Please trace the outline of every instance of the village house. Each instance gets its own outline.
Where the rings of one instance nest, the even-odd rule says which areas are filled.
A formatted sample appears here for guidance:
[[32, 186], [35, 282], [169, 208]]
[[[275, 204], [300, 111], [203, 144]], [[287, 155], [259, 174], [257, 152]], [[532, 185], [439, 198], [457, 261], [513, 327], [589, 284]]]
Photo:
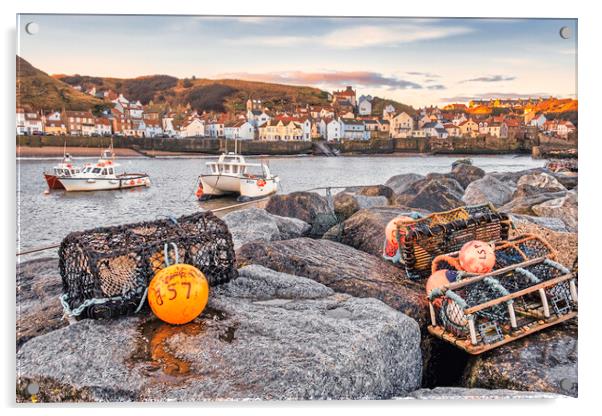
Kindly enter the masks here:
[[508, 128], [505, 122], [490, 122], [487, 126], [487, 130], [486, 134], [493, 137], [502, 138], [507, 138], [508, 136]]
[[378, 119], [379, 131], [385, 133], [389, 133], [390, 129], [390, 121], [388, 120], [380, 119], [379, 121]]
[[355, 114], [350, 110], [343, 110], [338, 113], [338, 117], [341, 118], [353, 119], [355, 118]]
[[111, 123], [111, 122], [108, 118], [104, 117], [99, 117], [95, 118], [95, 134], [102, 136], [108, 136], [112, 134]]
[[449, 136], [454, 137], [460, 137], [461, 135], [460, 128], [452, 123], [446, 123], [445, 125], [444, 123], [444, 127], [447, 132]]
[[173, 123], [175, 114], [171, 112], [162, 117], [161, 120], [161, 126], [164, 133], [170, 137], [173, 137], [177, 135], [177, 131]]
[[48, 113], [47, 113], [44, 118], [45, 121], [61, 121], [62, 119], [61, 112], [57, 111], [52, 111]]
[[389, 134], [391, 138], [405, 138], [410, 137], [412, 131], [414, 127], [414, 121], [410, 115], [405, 112], [401, 112], [389, 120], [390, 125], [389, 130]]
[[571, 121], [565, 120], [561, 120], [560, 122], [559, 120], [557, 127], [557, 131], [556, 131], [558, 136], [563, 138], [567, 138], [569, 134], [570, 134], [576, 131], [576, 127], [575, 126]]
[[457, 114], [452, 118], [451, 122], [456, 126], [458, 126], [462, 123], [468, 120], [465, 114], [463, 113], [459, 113], [461, 114]]
[[528, 113], [525, 117], [525, 123], [536, 127], [541, 130], [543, 129], [544, 125], [547, 120], [544, 114], [540, 113], [535, 114], [531, 113]]
[[144, 122], [146, 128], [145, 129], [145, 137], [158, 137], [163, 135], [163, 131], [161, 123], [161, 121], [157, 119], [151, 118], [149, 119], [145, 119]]
[[41, 134], [44, 130], [44, 124], [42, 119], [38, 113], [30, 111], [26, 111], [21, 108], [18, 108], [16, 114], [16, 134], [21, 135]]
[[390, 104], [389, 104], [383, 108], [383, 119], [385, 120], [389, 120], [395, 116], [396, 110], [394, 106]]
[[229, 121], [224, 124], [224, 136], [226, 139], [235, 140], [237, 139], [242, 140], [251, 140], [255, 139], [255, 133], [256, 129], [253, 125], [245, 120], [238, 120], [234, 121]]
[[217, 138], [224, 137], [224, 123], [225, 122], [220, 119], [216, 120], [213, 120], [206, 123], [205, 128], [205, 135], [212, 138]]
[[277, 120], [273, 120], [270, 120], [263, 125], [259, 127], [259, 139], [267, 141], [285, 141], [304, 140], [303, 124], [289, 119], [281, 119]]
[[362, 95], [359, 100], [358, 103], [358, 114], [361, 115], [371, 115], [372, 111], [372, 106], [371, 99], [368, 97]]
[[365, 130], [369, 132], [371, 138], [372, 137], [376, 137], [378, 136], [379, 128], [379, 124], [377, 120], [368, 119], [363, 121], [365, 126]]
[[63, 111], [62, 119], [66, 122], [68, 132], [70, 135], [83, 136], [91, 136], [95, 131], [95, 118], [91, 112], [87, 111]]
[[65, 124], [62, 119], [56, 120], [50, 120], [46, 119], [48, 120], [44, 124], [44, 133], [47, 135], [52, 135], [56, 136], [61, 135], [67, 135], [67, 128]]
[[350, 119], [345, 119], [341, 118], [341, 138], [347, 140], [370, 140], [370, 132], [366, 131], [364, 121], [360, 120]]
[[476, 122], [471, 119], [469, 119], [459, 124], [458, 127], [460, 130], [460, 135], [463, 136], [473, 137], [477, 137], [479, 133], [479, 126]]
[[423, 125], [422, 130], [424, 130], [427, 138], [428, 137], [446, 138], [450, 135], [448, 133], [441, 123], [437, 122], [428, 122]]
[[205, 124], [200, 118], [196, 117], [192, 117], [184, 122], [180, 130], [180, 136], [184, 138], [187, 137], [205, 137]]
[[347, 86], [345, 90], [338, 91], [334, 91], [332, 95], [333, 95], [333, 103], [340, 105], [346, 105], [348, 101], [351, 106], [355, 107], [357, 103], [356, 100], [356, 92], [351, 86]]
[[269, 121], [270, 121], [271, 117], [271, 116], [264, 111], [259, 109], [255, 109], [253, 110], [249, 110], [247, 113], [247, 119], [250, 123], [256, 127], [262, 126], [263, 125]]
[[434, 121], [436, 121], [437, 120], [432, 120], [430, 116], [426, 114], [422, 114], [417, 117], [416, 123], [419, 129], [425, 128], [424, 127], [425, 125]]

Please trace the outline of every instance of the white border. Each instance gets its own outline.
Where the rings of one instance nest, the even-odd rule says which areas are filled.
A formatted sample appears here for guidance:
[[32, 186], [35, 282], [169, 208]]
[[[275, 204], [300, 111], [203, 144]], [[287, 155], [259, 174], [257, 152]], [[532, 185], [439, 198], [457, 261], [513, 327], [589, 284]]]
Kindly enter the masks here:
[[[414, 16], [479, 17], [538, 17], [579, 18], [579, 88], [580, 184], [581, 193], [580, 208], [580, 281], [579, 400], [489, 402], [334, 402], [288, 403], [222, 403], [181, 405], [169, 410], [164, 404], [157, 408], [147, 405], [122, 405], [109, 412], [122, 414], [141, 411], [145, 414], [201, 414], [207, 411], [229, 413], [239, 410], [247, 414], [300, 414], [342, 411], [346, 413], [365, 413], [370, 410], [398, 414], [402, 412], [436, 413], [461, 412], [492, 415], [520, 412], [555, 414], [577, 414], [596, 404], [600, 375], [601, 324], [600, 297], [600, 255], [602, 248], [600, 200], [600, 171], [597, 166], [602, 166], [602, 129], [599, 124], [601, 117], [600, 61], [601, 15], [594, 2], [543, 1], [537, 2], [508, 0], [491, 2], [434, 0], [417, 2], [355, 1], [336, 1], [309, 0], [286, 2], [273, 0], [261, 1], [196, 2], [181, 0], [150, 0], [140, 1], [106, 0], [91, 2], [72, 0], [21, 1], [3, 2], [1, 16], [4, 34], [4, 62], [2, 79], [5, 93], [2, 101], [3, 151], [3, 190], [5, 194], [1, 227], [5, 232], [2, 249], [4, 294], [2, 328], [5, 335], [2, 350], [6, 364], [2, 376], [3, 406], [11, 406], [14, 399], [14, 302], [15, 190], [14, 97], [15, 13], [24, 13], [214, 14], [283, 15]], [[91, 414], [106, 415], [108, 410], [105, 406], [87, 406], [83, 408], [43, 406], [42, 414]], [[12, 408], [8, 412], [30, 413], [34, 409]]]

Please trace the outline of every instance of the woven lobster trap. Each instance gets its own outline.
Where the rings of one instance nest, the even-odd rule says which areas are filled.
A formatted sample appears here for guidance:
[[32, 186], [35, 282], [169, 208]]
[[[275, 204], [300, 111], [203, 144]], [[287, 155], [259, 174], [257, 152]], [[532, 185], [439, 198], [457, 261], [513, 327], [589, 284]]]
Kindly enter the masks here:
[[131, 314], [139, 311], [145, 303], [147, 286], [155, 273], [170, 264], [181, 262], [195, 266], [205, 274], [210, 286], [226, 282], [237, 277], [232, 237], [225, 223], [210, 212], [201, 212], [192, 215], [111, 227], [104, 227], [70, 234], [62, 241], [59, 251], [59, 267], [63, 285], [61, 301], [67, 315], [82, 318], [108, 318]]
[[383, 250], [383, 257], [388, 260], [404, 266], [408, 277], [415, 280], [427, 278], [430, 274], [432, 261], [436, 256], [459, 250], [465, 243], [474, 240], [490, 242], [502, 241], [507, 239], [512, 222], [506, 214], [497, 212], [494, 206], [490, 204], [460, 207], [446, 212], [433, 213], [425, 217], [409, 222], [399, 223], [397, 227], [398, 249], [395, 256], [386, 256], [386, 250]]
[[[479, 354], [577, 316], [577, 288], [575, 276], [569, 269], [554, 260], [556, 252], [543, 240], [530, 234], [505, 242], [498, 243], [495, 248], [496, 264], [492, 272], [481, 275], [468, 274], [460, 271], [456, 274], [457, 280], [441, 288], [434, 289], [428, 296], [431, 324], [428, 328], [430, 333], [472, 354]], [[457, 265], [457, 253], [437, 257], [433, 263], [433, 270], [454, 270]]]

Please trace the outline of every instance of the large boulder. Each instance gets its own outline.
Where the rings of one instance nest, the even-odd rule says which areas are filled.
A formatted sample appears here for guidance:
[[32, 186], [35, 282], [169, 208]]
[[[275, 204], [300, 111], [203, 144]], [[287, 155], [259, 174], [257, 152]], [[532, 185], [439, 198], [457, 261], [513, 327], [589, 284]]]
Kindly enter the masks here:
[[506, 171], [502, 172], [492, 172], [488, 174], [503, 182], [515, 188], [517, 187], [518, 180], [523, 176], [528, 175], [542, 173], [550, 173], [550, 171], [542, 167], [540, 168], [534, 168], [518, 171], [510, 172]]
[[385, 186], [391, 188], [395, 194], [399, 194], [403, 193], [406, 189], [414, 183], [424, 178], [424, 176], [419, 174], [411, 173], [396, 175], [390, 178], [385, 182]]
[[539, 194], [566, 191], [567, 189], [552, 175], [543, 172], [541, 173], [535, 173], [522, 176], [518, 179], [516, 190], [514, 194], [514, 198], [527, 197]]
[[494, 389], [508, 389], [526, 391], [547, 392], [573, 396], [577, 396], [577, 326], [574, 320], [518, 340], [472, 358], [466, 370], [465, 383], [466, 387]]
[[340, 192], [334, 196], [334, 210], [338, 217], [343, 220], [349, 218], [358, 211], [362, 209], [376, 207], [383, 207], [388, 205], [389, 201], [387, 197], [383, 196], [366, 196], [358, 194], [354, 194], [347, 192]]
[[452, 177], [458, 181], [463, 188], [465, 188], [472, 182], [481, 178], [485, 176], [485, 171], [478, 167], [464, 163], [457, 163], [452, 169]]
[[513, 199], [498, 209], [501, 212], [528, 215], [537, 215], [532, 209], [533, 206], [538, 205], [544, 202], [566, 196], [567, 191], [559, 191], [561, 192], [546, 193], [542, 193], [529, 196], [518, 197]]
[[419, 208], [433, 212], [450, 210], [464, 205], [462, 198], [464, 190], [458, 181], [445, 175], [437, 174], [439, 175], [430, 174], [425, 179], [415, 182], [409, 186], [400, 194], [394, 199], [395, 205], [405, 206], [413, 208]]
[[62, 293], [62, 282], [58, 268], [58, 259], [48, 258], [29, 261], [17, 264], [16, 285], [16, 306], [17, 310], [16, 323], [16, 344], [18, 349], [25, 342], [32, 338], [60, 328], [69, 324], [63, 317], [64, 313], [59, 298]]
[[418, 212], [423, 214], [427, 214], [427, 212], [410, 208], [396, 207], [375, 207], [377, 208], [362, 209], [346, 220], [341, 224], [334, 226], [322, 237], [332, 241], [336, 241], [373, 255], [380, 257], [382, 253], [385, 235], [385, 227], [391, 220], [401, 215], [406, 215], [411, 212]]
[[369, 186], [364, 186], [345, 188], [344, 192], [352, 193], [369, 197], [383, 196], [389, 200], [393, 197], [394, 192], [389, 186], [383, 185], [373, 185]]
[[469, 205], [478, 205], [487, 203], [491, 203], [496, 206], [500, 206], [503, 205], [511, 200], [514, 190], [508, 185], [490, 175], [485, 175], [485, 176], [472, 182], [468, 185], [462, 198], [463, 202]]
[[35, 382], [39, 387], [38, 400], [46, 402], [59, 401], [185, 401], [254, 399], [273, 400], [346, 399], [381, 399], [405, 395], [420, 387], [421, 373], [420, 332], [416, 322], [375, 299], [361, 299], [339, 294], [312, 280], [276, 272], [257, 266], [240, 269], [240, 278], [213, 290], [207, 308], [199, 318], [186, 325], [172, 326], [150, 317], [132, 317], [109, 321], [84, 320], [70, 326], [30, 340], [18, 353], [18, 400], [28, 401], [27, 386]]
[[564, 196], [559, 198], [546, 201], [532, 207], [532, 211], [537, 215], [544, 217], [550, 217], [562, 219], [569, 231], [573, 232], [577, 232], [578, 228], [578, 200], [577, 195], [574, 191], [570, 191]]
[[315, 240], [307, 238], [300, 238], [283, 241], [265, 242], [254, 242], [246, 244], [238, 251], [238, 260], [240, 265], [259, 264], [274, 270], [306, 277], [321, 283], [339, 292], [359, 297], [371, 297], [381, 300], [396, 309], [413, 318], [422, 325], [426, 324], [428, 310], [423, 285], [407, 280], [404, 271], [379, 258], [339, 243], [327, 240]]
[[280, 216], [297, 218], [313, 226], [315, 219], [321, 214], [327, 214], [331, 212], [327, 199], [316, 192], [294, 192], [289, 194], [278, 194], [271, 197], [268, 201], [265, 210], [272, 214]]
[[519, 220], [514, 222], [514, 226], [510, 233], [510, 237], [514, 237], [526, 234], [532, 234], [540, 237], [549, 243], [551, 247], [557, 251], [558, 261], [569, 268], [573, 268], [576, 264], [578, 256], [578, 234], [574, 232], [556, 231], [549, 227], [526, 220], [526, 222], [523, 217], [519, 217]]
[[236, 211], [226, 214], [223, 219], [232, 235], [235, 250], [246, 242], [257, 240], [266, 241], [278, 240], [299, 237], [307, 234], [310, 229], [310, 224], [296, 218], [278, 216], [268, 213], [266, 210], [258, 208], [247, 209]]
[[557, 232], [569, 232], [565, 224], [562, 220], [558, 218], [546, 217], [542, 217], [527, 215], [513, 214], [508, 215], [515, 226], [519, 224], [534, 224], [547, 229]]

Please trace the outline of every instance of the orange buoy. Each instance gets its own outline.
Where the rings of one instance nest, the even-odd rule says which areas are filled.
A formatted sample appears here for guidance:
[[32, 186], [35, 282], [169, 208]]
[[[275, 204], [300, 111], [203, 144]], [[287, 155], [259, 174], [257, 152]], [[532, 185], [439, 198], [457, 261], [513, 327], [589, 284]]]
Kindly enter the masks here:
[[[413, 222], [415, 220], [413, 218], [406, 216], [398, 216], [392, 220], [388, 223], [385, 229], [385, 236], [386, 240], [385, 253], [387, 256], [392, 257], [397, 253], [398, 247], [398, 225], [409, 222]], [[402, 235], [400, 235], [400, 239], [404, 242], [405, 236], [402, 232]]]
[[202, 183], [199, 183], [197, 190], [196, 189], [195, 195], [197, 198], [198, 199], [199, 197], [200, 199], [203, 194], [204, 193]]
[[167, 267], [156, 273], [150, 283], [148, 290], [148, 302], [154, 314], [163, 321], [172, 324], [184, 324], [193, 320], [203, 311], [207, 304], [209, 289], [207, 280], [204, 274], [193, 266], [186, 264], [176, 264]]
[[491, 245], [482, 241], [474, 240], [465, 244], [461, 249], [459, 255], [459, 263], [463, 270], [472, 273], [477, 273], [481, 274], [490, 272], [493, 268], [496, 260], [494, 250]]
[[[426, 289], [427, 297], [435, 288], [440, 288], [448, 284], [457, 280], [457, 272], [451, 270], [441, 269], [432, 274], [428, 279], [426, 285]], [[437, 307], [441, 307], [441, 300], [442, 299], [438, 298], [433, 301], [433, 304]]]

